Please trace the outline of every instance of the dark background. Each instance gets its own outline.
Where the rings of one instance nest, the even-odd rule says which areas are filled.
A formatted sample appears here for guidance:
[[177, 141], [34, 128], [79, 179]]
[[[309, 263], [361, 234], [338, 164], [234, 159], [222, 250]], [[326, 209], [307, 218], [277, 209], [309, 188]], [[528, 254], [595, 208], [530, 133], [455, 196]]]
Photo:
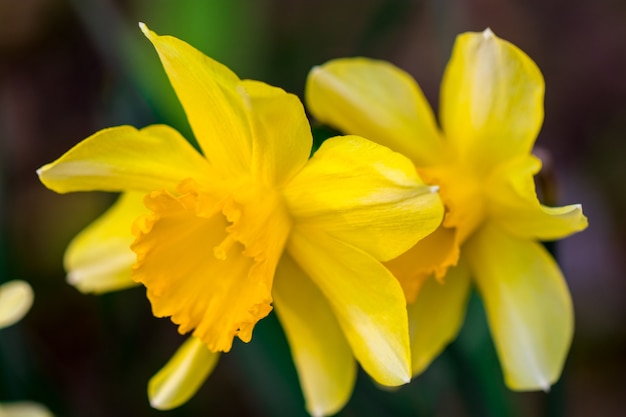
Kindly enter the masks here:
[[303, 401], [286, 344], [273, 315], [259, 323], [251, 344], [236, 343], [232, 352], [222, 357], [213, 375], [189, 403], [168, 413], [150, 409], [146, 393], [147, 381], [169, 358], [182, 339], [168, 320], [153, 318], [142, 287], [100, 296], [84, 295], [65, 283], [61, 257], [69, 240], [108, 206], [114, 196], [99, 193], [55, 194], [41, 186], [34, 171], [100, 128], [128, 123], [140, 127], [157, 122], [170, 123], [191, 139], [188, 127], [153, 49], [136, 25], [142, 20], [160, 34], [173, 34], [232, 68], [240, 77], [262, 80], [302, 96], [307, 70], [334, 57], [361, 55], [389, 60], [412, 74], [437, 109], [439, 84], [456, 35], [465, 31], [483, 31], [486, 27], [520, 47], [538, 64], [546, 80], [546, 118], [536, 146], [553, 158], [547, 168], [555, 175], [559, 204], [582, 203], [591, 225], [586, 231], [558, 243], [556, 250], [572, 292], [576, 314], [576, 334], [563, 377], [550, 393], [513, 393], [505, 388], [478, 298], [472, 298], [465, 326], [458, 340], [419, 378], [394, 392], [381, 391], [361, 373], [355, 394], [340, 416], [614, 416], [625, 410], [626, 292], [624, 276], [626, 179], [626, 4], [623, 0], [571, 1], [521, 0], [342, 0], [219, 0], [203, 1], [178, 0], [0, 0], [0, 282], [18, 278], [30, 281], [35, 291], [35, 304], [22, 323], [0, 331], [0, 401], [31, 399], [45, 404], [58, 416], [304, 416]]

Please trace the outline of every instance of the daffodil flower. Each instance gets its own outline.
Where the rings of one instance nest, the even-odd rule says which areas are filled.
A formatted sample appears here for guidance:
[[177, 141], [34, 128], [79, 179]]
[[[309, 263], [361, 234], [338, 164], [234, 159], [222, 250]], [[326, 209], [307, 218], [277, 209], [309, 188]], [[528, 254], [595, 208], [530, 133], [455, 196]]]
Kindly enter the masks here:
[[193, 332], [170, 361], [149, 383], [149, 396], [154, 407], [165, 409], [180, 405], [192, 396], [216, 364], [218, 353], [230, 351], [235, 336], [247, 343], [257, 322], [275, 308], [291, 348], [309, 412], [315, 416], [335, 413], [345, 404], [354, 386], [357, 362], [380, 384], [394, 386], [410, 381], [410, 353], [406, 304], [399, 281], [380, 263], [396, 257], [437, 228], [443, 217], [443, 206], [434, 187], [423, 184], [408, 158], [358, 136], [332, 137], [310, 158], [312, 139], [304, 109], [297, 97], [258, 81], [240, 80], [232, 71], [177, 38], [155, 34], [142, 24], [141, 28], [155, 48], [184, 109], [202, 152], [196, 150], [172, 128], [157, 124], [140, 130], [127, 126], [105, 129], [82, 141], [56, 161], [38, 170], [42, 183], [58, 193], [95, 190], [124, 192], [114, 207], [73, 241], [66, 256], [69, 280], [83, 291], [101, 292], [123, 288], [135, 281], [145, 285], [155, 317], [171, 317], [181, 333]]
[[538, 240], [556, 240], [583, 229], [588, 225], [579, 204], [553, 208], [543, 206], [537, 199], [533, 177], [541, 168], [541, 161], [530, 154], [543, 120], [544, 81], [535, 63], [517, 47], [497, 37], [488, 29], [481, 33], [462, 33], [457, 39], [442, 82], [440, 108], [441, 130], [418, 85], [408, 74], [389, 63], [363, 58], [338, 59], [312, 69], [307, 82], [306, 100], [313, 117], [347, 133], [360, 135], [408, 155], [426, 182], [439, 185], [446, 212], [442, 227], [403, 255], [387, 264], [401, 282], [407, 298], [411, 331], [413, 375], [419, 374], [457, 333], [462, 323], [471, 281], [477, 288], [485, 305], [491, 331], [508, 386], [517, 390], [548, 389], [559, 377], [573, 335], [573, 313], [570, 295], [559, 267]]

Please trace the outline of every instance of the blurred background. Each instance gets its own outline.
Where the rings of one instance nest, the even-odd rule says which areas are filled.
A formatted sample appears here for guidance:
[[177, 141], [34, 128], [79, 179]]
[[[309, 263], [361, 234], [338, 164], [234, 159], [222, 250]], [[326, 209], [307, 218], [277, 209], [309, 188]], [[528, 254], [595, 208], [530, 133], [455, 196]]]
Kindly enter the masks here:
[[187, 404], [168, 413], [151, 409], [146, 397], [147, 381], [170, 357], [182, 340], [169, 320], [153, 318], [142, 287], [99, 296], [83, 295], [66, 283], [61, 257], [70, 239], [110, 205], [115, 196], [93, 193], [57, 195], [40, 185], [35, 170], [101, 128], [123, 124], [140, 127], [157, 122], [169, 123], [191, 139], [190, 130], [153, 49], [136, 25], [141, 20], [160, 34], [174, 34], [233, 69], [240, 77], [266, 81], [302, 96], [306, 75], [311, 67], [336, 57], [360, 55], [389, 60], [412, 74], [437, 109], [439, 84], [456, 35], [465, 31], [481, 31], [487, 27], [521, 48], [538, 64], [546, 80], [545, 123], [536, 146], [552, 158], [548, 168], [556, 182], [559, 204], [582, 203], [591, 225], [586, 231], [558, 243], [556, 250], [572, 292], [576, 315], [576, 334], [562, 379], [549, 393], [516, 393], [506, 390], [479, 300], [473, 296], [462, 334], [424, 374], [395, 392], [382, 391], [360, 373], [356, 391], [341, 416], [615, 416], [626, 410], [626, 283], [624, 276], [626, 253], [626, 47], [626, 2], [619, 0], [500, 0], [207, 0], [0, 0], [0, 282], [18, 278], [31, 282], [35, 292], [35, 306], [22, 322], [0, 332], [0, 401], [33, 400], [46, 404], [57, 416], [305, 416], [303, 400], [285, 340], [273, 315], [258, 324], [251, 344], [236, 343], [231, 353], [223, 355], [213, 375]]

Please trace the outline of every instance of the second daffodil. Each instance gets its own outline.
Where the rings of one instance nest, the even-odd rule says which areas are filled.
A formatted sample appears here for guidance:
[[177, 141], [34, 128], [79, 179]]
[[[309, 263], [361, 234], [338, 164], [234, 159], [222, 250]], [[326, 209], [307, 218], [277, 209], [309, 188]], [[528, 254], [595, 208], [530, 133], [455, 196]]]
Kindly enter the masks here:
[[573, 335], [573, 314], [570, 295], [559, 267], [538, 240], [556, 240], [585, 229], [587, 222], [580, 205], [551, 208], [539, 204], [532, 176], [540, 170], [541, 162], [530, 153], [543, 121], [544, 80], [535, 63], [517, 47], [497, 37], [488, 29], [481, 33], [462, 33], [457, 39], [442, 82], [440, 105], [441, 131], [437, 126], [434, 116], [419, 87], [408, 74], [389, 63], [362, 58], [337, 59], [313, 69], [308, 79], [306, 92], [307, 104], [314, 117], [347, 133], [361, 135], [407, 155], [427, 182], [439, 185], [446, 212], [442, 227], [403, 255], [387, 264], [401, 282], [409, 304], [413, 375], [419, 374], [457, 333], [462, 323], [471, 277], [484, 302], [491, 331], [508, 386], [518, 390], [548, 389], [559, 377]]
[[42, 183], [59, 193], [94, 190], [124, 192], [114, 207], [72, 242], [65, 257], [69, 280], [84, 292], [103, 292], [143, 283], [155, 316], [170, 317], [182, 333], [193, 333], [163, 369], [149, 383], [149, 396], [154, 407], [165, 409], [178, 406], [191, 397], [214, 367], [218, 353], [230, 351], [235, 336], [248, 343], [256, 323], [274, 308], [287, 336], [310, 414], [325, 415], [337, 412], [351, 396], [356, 374], [356, 359], [370, 376], [382, 385], [396, 386], [410, 381], [410, 352], [405, 299], [400, 284], [380, 262], [395, 258], [439, 226], [444, 209], [434, 188], [423, 184], [409, 159], [384, 147], [356, 136], [329, 138], [310, 160], [312, 137], [304, 109], [297, 97], [261, 82], [239, 79], [233, 72], [175, 37], [157, 35], [141, 23], [141, 29], [154, 46], [185, 111], [202, 153], [195, 150], [172, 128], [157, 124], [140, 130], [127, 126], [105, 129], [84, 140], [53, 163], [38, 170]]

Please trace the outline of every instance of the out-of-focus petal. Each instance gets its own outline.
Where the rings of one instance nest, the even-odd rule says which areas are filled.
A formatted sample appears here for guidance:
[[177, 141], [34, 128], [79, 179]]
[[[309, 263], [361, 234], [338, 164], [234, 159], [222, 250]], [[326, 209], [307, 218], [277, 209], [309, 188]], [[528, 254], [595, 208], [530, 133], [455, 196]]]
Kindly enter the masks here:
[[131, 268], [135, 261], [136, 257], [130, 246], [134, 240], [131, 228], [134, 221], [147, 210], [143, 203], [145, 193], [135, 192], [128, 192], [121, 195], [116, 203], [99, 218], [78, 234], [72, 241], [66, 250], [64, 261], [68, 282], [78, 288], [81, 292], [90, 293], [101, 293], [118, 290], [137, 285], [131, 278]]
[[0, 329], [6, 327], [13, 325], [24, 317], [30, 309], [33, 303], [34, 296], [32, 288], [26, 281], [20, 280], [14, 280], [3, 283], [0, 287]]
[[449, 269], [442, 283], [430, 277], [423, 285], [415, 301], [407, 306], [409, 321], [411, 344], [413, 377], [424, 371], [427, 367], [451, 341], [455, 339], [462, 325], [465, 314], [470, 287], [470, 279], [469, 272], [464, 263], [460, 262], [458, 266]]
[[121, 126], [102, 130], [79, 143], [55, 161], [40, 168], [38, 172], [41, 181], [49, 188], [59, 193], [79, 191], [125, 191], [129, 190], [144, 191], [167, 189], [173, 190], [180, 181], [188, 177], [192, 177], [201, 182], [208, 182], [212, 178], [210, 165], [178, 132], [166, 125], [152, 125], [140, 130], [130, 126]]
[[252, 170], [258, 179], [267, 184], [275, 184], [280, 185], [286, 182], [304, 166], [310, 155], [312, 144], [312, 137], [310, 127], [303, 107], [297, 96], [287, 93], [283, 90], [257, 81], [245, 80], [242, 84], [249, 97], [249, 119], [251, 123], [253, 145], [252, 150]]
[[379, 260], [389, 260], [406, 251], [420, 239], [435, 230], [440, 223], [443, 215], [443, 206], [434, 188], [423, 184], [410, 161], [398, 153], [357, 136], [343, 136], [326, 140], [307, 165], [285, 188], [285, 197], [295, 223], [301, 226], [325, 231], [336, 238], [371, 254]]
[[161, 370], [150, 379], [148, 386], [148, 396], [152, 407], [161, 410], [169, 410], [177, 407], [188, 401], [198, 390], [217, 364], [220, 353], [211, 352], [202, 341], [194, 337], [189, 337]]
[[336, 414], [347, 402], [353, 390], [356, 378], [356, 364], [353, 355], [334, 314], [324, 296], [288, 254], [285, 254], [279, 264], [273, 286], [274, 308], [287, 336], [304, 395], [307, 411], [314, 417]]
[[407, 251], [398, 257], [384, 263], [399, 281], [403, 289], [408, 303], [413, 302], [417, 296], [423, 283], [433, 275], [441, 281], [449, 267], [456, 265], [459, 257], [459, 244], [456, 238], [456, 230], [440, 226], [431, 234], [427, 236]]
[[252, 151], [251, 132], [246, 114], [245, 93], [241, 94], [242, 87], [239, 79], [230, 69], [205, 55], [185, 42], [171, 36], [159, 36], [141, 23], [140, 27], [155, 48], [172, 85], [185, 111], [194, 134], [202, 149], [205, 156], [222, 176], [238, 175], [249, 171]]
[[440, 114], [443, 131], [460, 158], [474, 161], [479, 168], [488, 169], [498, 162], [506, 160], [514, 155], [529, 153], [537, 136], [543, 120], [544, 81], [541, 73], [534, 62], [523, 51], [496, 36], [488, 29], [481, 33], [466, 33], [458, 36], [442, 82]]
[[0, 403], [0, 416], [5, 417], [53, 417], [53, 414], [44, 406], [38, 403], [27, 401], [20, 402]]
[[409, 74], [387, 62], [363, 58], [345, 58], [330, 61], [323, 65], [314, 67], [308, 76], [305, 95], [308, 108], [316, 119], [339, 129], [345, 133], [359, 135], [389, 147], [405, 155], [421, 166], [436, 161], [441, 153], [442, 143], [432, 110], [419, 87]]
[[339, 241], [314, 228], [300, 227], [295, 225], [287, 247], [288, 252], [303, 270], [319, 288], [326, 298], [334, 312], [355, 356], [365, 371], [381, 385], [394, 386], [410, 382], [410, 353], [405, 299], [399, 284], [392, 274], [370, 255], [344, 242]]
[[465, 255], [485, 306], [489, 324], [507, 384], [512, 390], [547, 390], [559, 377], [571, 343], [573, 332], [573, 310], [569, 290], [555, 261], [539, 243], [510, 236], [492, 224], [486, 224], [464, 245]]
[[541, 161], [536, 157], [529, 155], [513, 159], [506, 164], [493, 174], [491, 182], [487, 186], [490, 203], [487, 207], [490, 211], [490, 217], [501, 227], [511, 234], [523, 238], [546, 240], [553, 240], [562, 238], [586, 228], [588, 224], [587, 218], [583, 215], [581, 205], [577, 204], [560, 207], [548, 207], [541, 205], [537, 198], [533, 176], [541, 169]]

